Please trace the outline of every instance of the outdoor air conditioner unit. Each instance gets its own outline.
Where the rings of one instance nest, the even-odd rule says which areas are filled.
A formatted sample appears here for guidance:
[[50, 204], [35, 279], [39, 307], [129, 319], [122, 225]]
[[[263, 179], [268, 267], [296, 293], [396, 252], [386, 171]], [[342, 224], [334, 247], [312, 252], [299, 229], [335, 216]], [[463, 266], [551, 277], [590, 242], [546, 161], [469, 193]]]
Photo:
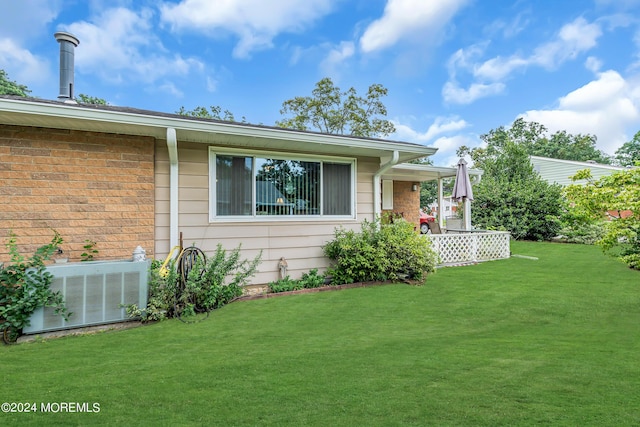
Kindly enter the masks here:
[[23, 328], [23, 334], [32, 334], [56, 330], [119, 322], [128, 319], [123, 305], [136, 304], [140, 307], [147, 307], [148, 263], [127, 261], [98, 261], [67, 264], [55, 264], [47, 267], [47, 271], [53, 275], [52, 291], [61, 291], [68, 312], [73, 313], [67, 322], [50, 307], [38, 308], [30, 318], [30, 326]]

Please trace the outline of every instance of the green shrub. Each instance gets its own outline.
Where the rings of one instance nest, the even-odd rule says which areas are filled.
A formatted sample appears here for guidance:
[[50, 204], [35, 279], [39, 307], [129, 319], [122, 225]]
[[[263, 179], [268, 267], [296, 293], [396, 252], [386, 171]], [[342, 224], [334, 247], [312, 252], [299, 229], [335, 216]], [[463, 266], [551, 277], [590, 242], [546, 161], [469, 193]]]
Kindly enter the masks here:
[[303, 289], [303, 285], [301, 281], [292, 279], [288, 276], [268, 284], [271, 293], [277, 293], [286, 292]]
[[395, 280], [407, 278], [417, 280], [424, 280], [427, 273], [435, 271], [438, 258], [436, 253], [431, 247], [430, 241], [414, 231], [413, 225], [402, 219], [396, 219], [392, 222], [381, 224], [378, 219], [372, 222], [364, 221], [361, 226], [361, 232], [340, 228], [335, 230], [335, 239], [324, 246], [324, 254], [334, 262], [327, 272], [332, 278], [332, 284], [339, 284], [384, 280]]
[[54, 236], [49, 244], [39, 247], [30, 258], [25, 258], [17, 249], [16, 237], [12, 232], [6, 245], [11, 256], [9, 265], [0, 265], [0, 330], [2, 330], [5, 341], [15, 341], [20, 334], [22, 329], [30, 324], [29, 320], [33, 312], [40, 307], [55, 307], [55, 313], [62, 315], [66, 321], [71, 314], [67, 312], [62, 296], [59, 291], [53, 292], [50, 288], [53, 276], [45, 270], [45, 261], [50, 260], [51, 256], [56, 253], [63, 240], [59, 234], [54, 231]]
[[334, 265], [328, 269], [327, 274], [331, 276], [333, 284], [341, 284], [381, 280], [385, 280], [389, 262], [386, 256], [386, 251], [379, 241], [379, 221], [369, 222], [365, 220], [361, 225], [361, 233], [353, 230], [346, 230], [341, 227], [335, 230], [335, 239], [323, 247], [325, 255], [330, 259], [334, 261]]
[[415, 280], [422, 280], [426, 278], [426, 274], [435, 271], [435, 267], [438, 261], [438, 256], [432, 248], [429, 240], [414, 231], [413, 225], [404, 220], [394, 220], [392, 223], [384, 225], [380, 228], [381, 241], [386, 251], [386, 257], [388, 260], [388, 271], [387, 275], [388, 279], [393, 280], [404, 278], [409, 278]]
[[162, 263], [156, 260], [151, 263], [149, 286], [149, 297], [147, 306], [143, 309], [134, 304], [126, 306], [127, 314], [131, 317], [137, 317], [143, 321], [160, 320], [167, 318], [177, 317], [176, 307], [180, 306], [187, 311], [207, 311], [221, 307], [243, 294], [243, 287], [256, 272], [261, 258], [261, 252], [252, 260], [240, 259], [240, 246], [230, 251], [225, 251], [219, 243], [214, 254], [206, 261], [199, 259], [191, 269], [185, 281], [177, 272], [175, 261], [169, 263], [168, 273], [164, 278], [160, 273]]
[[301, 277], [300, 281], [304, 289], [314, 288], [322, 287], [325, 283], [325, 279], [324, 275], [318, 274], [318, 269], [312, 269], [307, 273], [303, 273]]
[[573, 222], [575, 223], [564, 222], [562, 228], [559, 233], [561, 240], [569, 243], [573, 243], [593, 245], [603, 237], [605, 233], [605, 225], [603, 221], [598, 221], [593, 223], [583, 223]]

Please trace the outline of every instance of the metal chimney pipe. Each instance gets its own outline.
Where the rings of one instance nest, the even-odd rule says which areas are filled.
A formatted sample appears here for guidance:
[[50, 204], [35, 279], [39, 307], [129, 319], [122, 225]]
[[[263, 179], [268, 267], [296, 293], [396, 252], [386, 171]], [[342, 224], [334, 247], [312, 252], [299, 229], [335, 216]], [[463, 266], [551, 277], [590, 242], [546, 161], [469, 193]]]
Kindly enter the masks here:
[[75, 102], [73, 93], [74, 77], [74, 48], [79, 45], [79, 40], [72, 34], [65, 32], [56, 32], [54, 35], [56, 39], [60, 44], [60, 89], [58, 99], [65, 102]]

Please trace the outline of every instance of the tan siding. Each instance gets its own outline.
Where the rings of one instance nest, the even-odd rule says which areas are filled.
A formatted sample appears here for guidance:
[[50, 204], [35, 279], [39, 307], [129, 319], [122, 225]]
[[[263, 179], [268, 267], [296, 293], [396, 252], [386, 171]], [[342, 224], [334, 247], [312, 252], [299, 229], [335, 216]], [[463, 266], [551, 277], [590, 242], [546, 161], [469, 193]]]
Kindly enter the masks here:
[[166, 140], [157, 140], [155, 148], [155, 179], [156, 183], [155, 192], [155, 252], [160, 259], [164, 259], [169, 251], [170, 240], [169, 236], [170, 232], [170, 218], [169, 214], [170, 206], [170, 177], [169, 172], [170, 166]]
[[357, 215], [358, 221], [366, 220], [370, 221], [374, 219], [373, 194], [373, 175], [379, 168], [379, 159], [359, 159], [357, 165], [358, 169], [357, 178], [357, 193], [356, 197], [357, 207]]
[[[183, 233], [184, 245], [194, 244], [210, 255], [220, 243], [224, 249], [232, 249], [242, 244], [242, 258], [252, 258], [262, 250], [262, 261], [253, 280], [255, 284], [267, 283], [278, 279], [278, 262], [281, 257], [287, 258], [289, 276], [296, 278], [314, 268], [325, 269], [329, 263], [322, 253], [322, 246], [334, 238], [334, 229], [341, 225], [353, 229], [359, 229], [358, 221], [373, 218], [373, 174], [379, 166], [379, 159], [357, 159], [357, 220], [335, 221], [273, 221], [251, 222], [215, 221], [209, 224], [209, 183], [208, 146], [184, 143], [178, 142], [180, 198], [179, 231]], [[166, 143], [160, 140], [157, 145], [156, 166], [156, 236], [156, 251], [161, 258], [165, 257], [169, 250], [169, 170]]]

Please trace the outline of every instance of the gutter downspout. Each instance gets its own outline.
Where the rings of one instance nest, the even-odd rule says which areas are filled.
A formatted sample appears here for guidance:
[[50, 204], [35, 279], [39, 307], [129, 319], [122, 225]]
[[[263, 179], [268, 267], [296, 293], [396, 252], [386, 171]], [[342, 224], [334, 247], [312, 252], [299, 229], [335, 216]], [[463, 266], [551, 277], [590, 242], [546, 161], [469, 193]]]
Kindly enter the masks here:
[[172, 248], [179, 245], [178, 238], [178, 206], [179, 170], [176, 129], [172, 128], [167, 128], [167, 144], [170, 163], [170, 234], [170, 244], [167, 252], [171, 254]]
[[391, 160], [384, 165], [374, 174], [373, 179], [373, 190], [374, 216], [376, 217], [380, 216], [381, 212], [381, 176], [386, 172], [392, 167], [398, 163], [399, 157], [399, 152], [395, 149], [392, 154]]

